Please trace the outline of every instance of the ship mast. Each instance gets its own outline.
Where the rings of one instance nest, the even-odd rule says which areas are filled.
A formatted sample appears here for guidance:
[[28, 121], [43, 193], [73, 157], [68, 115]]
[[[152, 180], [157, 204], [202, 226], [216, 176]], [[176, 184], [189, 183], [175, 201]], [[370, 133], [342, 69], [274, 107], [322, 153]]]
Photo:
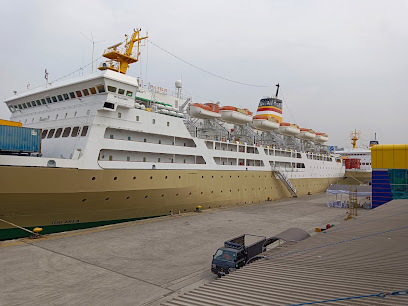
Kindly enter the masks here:
[[[140, 33], [142, 29], [135, 29], [130, 40], [128, 40], [127, 34], [124, 48], [120, 50], [117, 48], [123, 44], [122, 42], [114, 45], [105, 50], [103, 56], [104, 57], [110, 60], [101, 64], [98, 68], [100, 70], [104, 70], [108, 69], [125, 74], [130, 64], [137, 62], [139, 59], [140, 52], [139, 51], [141, 41], [148, 38], [147, 33], [145, 37], [141, 37]], [[137, 41], [137, 50], [134, 54], [132, 53], [134, 46]]]
[[350, 133], [352, 134], [350, 135], [353, 147], [353, 149], [356, 149], [357, 147], [357, 142], [359, 139], [359, 137], [360, 133], [355, 130], [355, 131]]

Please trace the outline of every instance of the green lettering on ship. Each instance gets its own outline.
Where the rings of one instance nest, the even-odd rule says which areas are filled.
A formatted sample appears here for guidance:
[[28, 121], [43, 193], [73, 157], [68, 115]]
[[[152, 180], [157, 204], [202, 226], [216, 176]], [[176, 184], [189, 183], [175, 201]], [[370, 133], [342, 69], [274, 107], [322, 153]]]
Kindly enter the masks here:
[[[70, 223], [55, 225], [48, 225], [40, 226], [43, 230], [40, 235], [42, 235], [61, 232], [82, 229], [95, 227], [119, 223], [139, 220], [152, 218], [161, 216], [150, 216], [152, 217], [135, 218], [114, 220], [100, 221], [96, 222], [74, 223]], [[0, 229], [0, 241], [5, 240], [21, 238], [26, 238], [30, 236], [30, 233], [17, 228], [11, 228], [7, 229]], [[26, 227], [27, 229], [32, 230], [35, 228], [33, 227]]]

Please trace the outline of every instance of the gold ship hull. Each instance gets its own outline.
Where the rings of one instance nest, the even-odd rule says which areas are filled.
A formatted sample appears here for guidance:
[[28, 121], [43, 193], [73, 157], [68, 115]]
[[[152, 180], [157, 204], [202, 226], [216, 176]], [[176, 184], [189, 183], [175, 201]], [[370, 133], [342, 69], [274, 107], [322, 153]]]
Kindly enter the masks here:
[[[192, 212], [200, 204], [204, 209], [253, 203], [284, 198], [292, 197], [281, 181], [277, 180], [271, 172], [259, 171], [161, 170], [82, 170], [76, 169], [4, 166], [0, 168], [0, 219], [31, 229], [38, 226], [44, 228], [43, 233], [57, 232], [158, 216], [167, 215], [171, 212]], [[296, 187], [298, 196], [324, 192], [331, 183], [336, 183], [340, 178], [303, 179], [291, 179], [292, 184]], [[28, 236], [29, 234], [0, 220], [0, 239], [8, 239]]]

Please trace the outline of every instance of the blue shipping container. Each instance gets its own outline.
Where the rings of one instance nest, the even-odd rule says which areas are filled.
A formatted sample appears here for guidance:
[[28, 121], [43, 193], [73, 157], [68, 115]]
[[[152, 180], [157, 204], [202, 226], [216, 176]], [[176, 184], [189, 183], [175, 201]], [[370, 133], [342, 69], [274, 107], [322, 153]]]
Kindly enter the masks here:
[[5, 152], [40, 153], [41, 143], [41, 130], [39, 129], [20, 127], [0, 125], [0, 151]]

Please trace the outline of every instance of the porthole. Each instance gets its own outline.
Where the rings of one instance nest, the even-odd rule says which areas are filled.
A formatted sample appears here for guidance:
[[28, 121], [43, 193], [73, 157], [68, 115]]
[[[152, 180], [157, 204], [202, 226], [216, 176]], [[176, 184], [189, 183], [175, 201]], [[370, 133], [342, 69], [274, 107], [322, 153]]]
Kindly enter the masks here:
[[232, 178], [231, 174], [230, 177], [231, 178]]
[[162, 194], [161, 197], [164, 197], [164, 194]]
[[130, 199], [129, 195], [126, 199], [128, 199], [126, 200]]
[[204, 176], [201, 177], [204, 178]]
[[117, 177], [114, 177], [114, 180], [117, 180]]
[[105, 199], [106, 201], [110, 199], [108, 198]]
[[229, 191], [232, 192], [232, 190]]
[[191, 193], [190, 191], [189, 195], [193, 194]]
[[146, 198], [144, 199], [148, 198], [147, 194], [144, 198]]
[[176, 193], [176, 197], [177, 196], [180, 194]]
[[185, 212], [187, 209], [182, 210]]
[[165, 176], [165, 179], [169, 178], [167, 177], [169, 176]]
[[92, 177], [92, 180], [95, 180], [96, 178], [97, 177]]
[[212, 194], [214, 191], [211, 191]]
[[151, 177], [150, 175], [150, 179], [153, 179], [152, 175]]
[[179, 179], [181, 179], [181, 176], [179, 176]]
[[87, 199], [82, 199], [82, 202], [85, 202], [86, 200]]
[[203, 194], [203, 192], [200, 193]]
[[214, 178], [214, 176], [211, 177]]
[[137, 178], [134, 176], [133, 179], [134, 180]]
[[223, 192], [221, 189], [221, 194]]

